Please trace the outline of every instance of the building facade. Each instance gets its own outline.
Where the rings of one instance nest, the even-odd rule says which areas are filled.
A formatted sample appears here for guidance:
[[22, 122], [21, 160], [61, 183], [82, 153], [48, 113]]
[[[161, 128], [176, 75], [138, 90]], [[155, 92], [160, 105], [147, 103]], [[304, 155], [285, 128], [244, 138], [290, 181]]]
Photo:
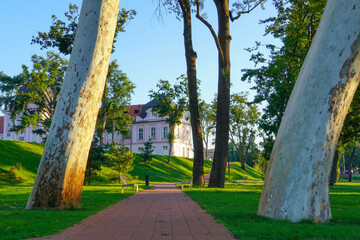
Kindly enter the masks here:
[[[150, 140], [153, 144], [154, 150], [154, 154], [161, 155], [168, 155], [170, 148], [168, 137], [169, 130], [169, 126], [166, 122], [166, 118], [161, 118], [156, 114], [152, 113], [152, 108], [154, 104], [153, 100], [143, 105], [132, 105], [129, 110], [128, 114], [135, 118], [130, 127], [130, 136], [123, 136], [117, 132], [114, 137], [116, 142], [124, 141], [125, 146], [135, 153], [140, 153], [140, 148], [143, 147], [145, 142]], [[192, 136], [191, 129], [190, 120], [185, 113], [181, 120], [181, 124], [175, 127], [175, 137], [172, 148], [172, 155], [176, 156], [193, 158]], [[104, 139], [105, 143], [111, 144], [112, 137], [112, 133], [104, 133]]]
[[[150, 140], [153, 144], [154, 150], [154, 154], [161, 155], [168, 155], [170, 148], [169, 142], [168, 140], [169, 126], [166, 122], [166, 118], [161, 118], [156, 114], [152, 114], [152, 108], [154, 104], [153, 100], [143, 105], [132, 105], [129, 110], [128, 114], [135, 118], [130, 127], [130, 136], [123, 136], [119, 133], [115, 131], [115, 143], [124, 142], [125, 146], [135, 153], [140, 153], [140, 148], [143, 147], [145, 142]], [[181, 120], [181, 124], [175, 127], [175, 137], [172, 149], [172, 155], [176, 156], [193, 158], [192, 136], [191, 129], [190, 120], [185, 114]], [[10, 140], [15, 140], [38, 143], [42, 142], [42, 136], [33, 133], [34, 127], [30, 126], [24, 131], [19, 133], [10, 132], [13, 123], [8, 112], [3, 110], [4, 117], [0, 117], [0, 135], [1, 139]], [[104, 133], [104, 143], [111, 144], [112, 138], [112, 133]]]
[[[27, 127], [25, 131], [17, 133], [15, 132], [10, 132], [10, 128], [11, 129], [13, 125], [13, 121], [10, 117], [9, 112], [5, 110], [1, 110], [4, 115], [5, 116], [0, 117], [0, 126], [2, 133], [0, 136], [2, 135], [1, 139], [8, 140], [16, 140], [30, 142], [41, 143], [43, 138], [39, 135], [33, 133], [32, 131], [36, 129], [35, 127], [31, 126]], [[14, 120], [17, 121], [19, 120]], [[1, 123], [2, 120], [2, 125]]]

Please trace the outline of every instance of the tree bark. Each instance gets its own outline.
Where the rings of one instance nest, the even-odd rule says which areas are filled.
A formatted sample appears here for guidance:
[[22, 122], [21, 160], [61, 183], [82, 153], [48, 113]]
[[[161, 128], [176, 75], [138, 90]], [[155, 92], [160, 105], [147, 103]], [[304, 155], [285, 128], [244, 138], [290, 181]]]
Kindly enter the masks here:
[[339, 152], [340, 151], [336, 150], [334, 155], [331, 169], [330, 176], [329, 184], [330, 186], [334, 186], [337, 181], [337, 173], [339, 157]]
[[203, 187], [205, 183], [204, 180], [204, 157], [202, 139], [202, 134], [199, 115], [198, 94], [197, 84], [196, 65], [197, 54], [193, 49], [192, 38], [191, 15], [191, 6], [189, 0], [179, 0], [180, 5], [183, 13], [184, 27], [184, 37], [185, 53], [187, 65], [188, 86], [189, 92], [189, 105], [191, 121], [192, 133], [194, 149], [193, 176], [193, 185], [196, 186]]
[[349, 165], [349, 182], [352, 182], [353, 178], [352, 180], [352, 171], [351, 173], [352, 169], [352, 165], [355, 154], [356, 148], [354, 145], [353, 150], [351, 154]]
[[315, 222], [324, 222], [331, 219], [329, 196], [329, 178], [330, 170], [339, 135], [346, 115], [354, 94], [359, 84], [360, 76], [360, 57], [359, 53], [360, 45], [360, 6], [357, 1], [343, 1], [329, 0], [327, 4], [320, 24], [303, 65], [288, 103], [280, 126], [272, 152], [259, 204], [258, 215], [278, 219], [282, 219], [296, 222], [306, 219], [311, 219]]
[[225, 180], [226, 166], [228, 154], [229, 126], [230, 89], [230, 44], [231, 38], [230, 34], [229, 13], [229, 0], [214, 0], [217, 9], [218, 17], [218, 33], [220, 48], [218, 59], [219, 63], [218, 84], [217, 110], [216, 123], [216, 135], [214, 159], [210, 176], [209, 187], [215, 187], [224, 188]]
[[112, 114], [112, 145], [115, 145], [115, 113], [113, 109]]
[[50, 130], [32, 191], [27, 204], [26, 209], [41, 208], [56, 208], [60, 209], [75, 208], [81, 208], [81, 196], [87, 160], [102, 96], [111, 53], [119, 5], [119, 0], [106, 0], [100, 1], [84, 0], [82, 6], [74, 45], [54, 115]]

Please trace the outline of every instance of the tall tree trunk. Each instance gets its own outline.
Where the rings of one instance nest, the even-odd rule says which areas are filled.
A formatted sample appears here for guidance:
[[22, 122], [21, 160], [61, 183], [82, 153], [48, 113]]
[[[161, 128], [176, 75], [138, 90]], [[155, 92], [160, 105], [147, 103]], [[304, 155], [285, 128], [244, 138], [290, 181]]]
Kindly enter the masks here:
[[337, 168], [338, 170], [339, 153], [338, 149], [337, 151], [336, 149], [333, 159], [333, 161], [331, 169], [330, 176], [329, 184], [330, 186], [334, 186], [337, 181], [338, 174], [336, 173], [338, 173]]
[[74, 45], [54, 115], [50, 130], [32, 191], [27, 204], [26, 209], [41, 208], [81, 208], [81, 196], [87, 160], [102, 96], [106, 76], [108, 69], [119, 5], [119, 0], [104, 0], [100, 1], [84, 0], [82, 6]]
[[169, 152], [168, 159], [167, 163], [169, 164], [171, 159], [172, 151], [173, 143], [175, 136], [175, 132], [174, 134], [175, 128], [175, 126], [171, 126], [169, 123], [169, 132], [168, 136], [169, 144]]
[[206, 153], [205, 158], [207, 160], [209, 160], [208, 155], [208, 134], [206, 137], [206, 151], [205, 155]]
[[184, 37], [185, 53], [187, 65], [188, 86], [189, 92], [189, 103], [191, 122], [194, 151], [193, 174], [193, 185], [196, 186], [203, 187], [205, 183], [204, 180], [204, 159], [202, 139], [202, 134], [200, 122], [198, 100], [197, 80], [196, 73], [196, 65], [197, 53], [193, 50], [192, 39], [191, 16], [191, 6], [189, 0], [179, 0], [180, 5], [183, 13], [184, 27]]
[[169, 164], [171, 159], [172, 151], [172, 143], [169, 142], [169, 151], [167, 164]]
[[351, 154], [349, 165], [349, 182], [352, 182], [352, 171], [351, 173], [352, 169], [352, 165], [355, 153], [356, 148], [357, 147], [353, 146], [353, 150]]
[[217, 8], [218, 18], [218, 34], [220, 46], [219, 57], [218, 90], [217, 105], [216, 128], [215, 153], [209, 183], [209, 187], [216, 187], [223, 188], [225, 181], [226, 166], [228, 154], [229, 126], [230, 89], [230, 44], [231, 38], [230, 34], [229, 13], [229, 0], [214, 0]]
[[115, 145], [115, 113], [113, 109], [112, 114], [112, 145]]
[[106, 104], [107, 104], [106, 101], [106, 96], [102, 96], [105, 98], [104, 101], [104, 109], [105, 107], [104, 111], [102, 124], [101, 128], [100, 139], [100, 145], [102, 148], [104, 139], [104, 134], [106, 126], [106, 124], [107, 116], [106, 118], [107, 113], [106, 115], [107, 110], [106, 107], [107, 109]]
[[295, 222], [305, 219], [311, 219], [315, 222], [324, 222], [331, 219], [329, 196], [329, 176], [333, 158], [340, 132], [349, 107], [360, 80], [360, 6], [358, 1], [344, 1], [328, 0], [324, 13], [315, 37], [312, 43], [286, 108], [276, 139], [267, 171], [258, 210], [258, 215], [264, 216], [276, 219], [284, 219]]

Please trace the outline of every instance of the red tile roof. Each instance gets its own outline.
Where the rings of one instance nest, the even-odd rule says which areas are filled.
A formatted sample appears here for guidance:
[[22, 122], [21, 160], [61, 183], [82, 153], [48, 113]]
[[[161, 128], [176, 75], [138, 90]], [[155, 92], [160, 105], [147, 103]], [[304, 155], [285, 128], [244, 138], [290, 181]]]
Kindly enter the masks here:
[[140, 115], [140, 114], [142, 110], [142, 106], [144, 105], [139, 104], [137, 105], [131, 105], [129, 109], [129, 112], [127, 113], [131, 114], [129, 115], [135, 118], [136, 116]]
[[0, 133], [3, 133], [4, 131], [4, 116], [0, 116]]

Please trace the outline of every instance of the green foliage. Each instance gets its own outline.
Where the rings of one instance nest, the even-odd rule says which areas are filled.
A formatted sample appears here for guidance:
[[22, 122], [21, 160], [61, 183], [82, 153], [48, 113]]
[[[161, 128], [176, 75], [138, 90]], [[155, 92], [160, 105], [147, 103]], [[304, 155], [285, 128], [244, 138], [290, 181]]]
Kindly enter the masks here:
[[203, 141], [206, 147], [206, 156], [204, 157], [208, 158], [207, 153], [209, 143], [209, 139], [210, 135], [214, 135], [215, 134], [216, 120], [216, 97], [215, 100], [210, 104], [209, 104], [204, 101], [200, 102], [199, 107], [199, 111], [200, 123], [203, 136]]
[[[0, 103], [4, 105], [6, 110], [10, 112], [10, 116], [14, 122], [11, 131], [20, 132], [25, 130], [30, 125], [38, 128], [34, 132], [41, 135], [47, 133], [51, 123], [51, 119], [55, 110], [57, 99], [63, 80], [67, 65], [67, 60], [63, 59], [59, 55], [52, 52], [48, 52], [46, 58], [41, 56], [33, 55], [31, 59], [33, 66], [31, 70], [25, 65], [22, 66], [23, 72], [15, 77], [10, 77], [0, 72], [0, 90], [3, 94], [0, 98]], [[14, 121], [18, 117], [18, 121]]]
[[97, 141], [93, 141], [90, 149], [85, 173], [85, 178], [87, 181], [88, 185], [90, 185], [91, 181], [92, 178], [96, 175], [96, 171], [100, 172], [102, 166], [105, 166], [107, 159], [104, 154], [105, 154], [105, 151], [103, 147], [99, 145]]
[[105, 153], [105, 157], [108, 159], [107, 166], [111, 168], [112, 170], [117, 172], [117, 174], [112, 173], [108, 176], [112, 179], [111, 180], [119, 182], [120, 181], [120, 177], [121, 175], [125, 175], [130, 171], [133, 169], [133, 162], [135, 158], [134, 154], [125, 147], [124, 146], [120, 146], [112, 145], [110, 148], [110, 152]]
[[[114, 61], [112, 61], [109, 66], [109, 70], [107, 76], [106, 86], [105, 87], [100, 110], [98, 116], [96, 127], [96, 133], [102, 142], [102, 137], [105, 130], [109, 133], [114, 137], [116, 131], [117, 131], [126, 136], [130, 133], [129, 128], [134, 118], [127, 114], [130, 106], [131, 96], [134, 92], [135, 85], [129, 80], [125, 73], [124, 73], [119, 69], [119, 65]], [[113, 141], [112, 144], [116, 144]]]
[[360, 141], [360, 86], [359, 86], [355, 93], [354, 97], [350, 106], [348, 113], [345, 118], [342, 130], [339, 138], [338, 145], [342, 145], [342, 148], [345, 148], [347, 144], [356, 145], [358, 145]]
[[154, 100], [154, 105], [151, 112], [157, 113], [160, 117], [165, 118], [166, 116], [166, 121], [169, 125], [169, 133], [168, 137], [170, 146], [168, 163], [170, 161], [171, 151], [171, 147], [175, 138], [175, 134], [174, 133], [176, 125], [181, 124], [181, 119], [188, 108], [188, 99], [187, 78], [183, 75], [176, 79], [179, 82], [173, 85], [172, 87], [168, 80], [160, 80], [157, 84], [157, 90], [151, 90], [149, 94], [150, 98]]
[[[252, 88], [258, 92], [253, 102], [260, 103], [264, 101], [268, 103], [264, 110], [259, 126], [262, 128], [268, 137], [273, 138], [277, 132], [289, 98], [296, 80], [313, 38], [320, 20], [326, 0], [293, 0], [289, 1], [279, 0], [273, 2], [278, 13], [277, 17], [272, 17], [260, 22], [266, 25], [266, 34], [271, 34], [282, 41], [283, 46], [279, 47], [269, 44], [264, 46], [270, 53], [269, 59], [265, 59], [265, 54], [261, 52], [254, 53], [249, 59], [255, 63], [255, 67], [259, 65], [259, 67], [254, 69], [243, 69], [242, 81], [254, 81], [256, 85]], [[252, 52], [256, 51], [263, 45], [257, 41], [255, 48], [249, 48], [248, 51]]]
[[[38, 32], [38, 36], [32, 38], [31, 44], [39, 44], [41, 49], [54, 48], [58, 48], [59, 51], [65, 55], [70, 54], [72, 49], [75, 38], [76, 31], [78, 26], [79, 13], [78, 6], [70, 3], [69, 6], [69, 11], [65, 13], [66, 21], [60, 20], [54, 15], [52, 15], [52, 24], [48, 33], [44, 32]], [[136, 14], [136, 10], [128, 10], [124, 9], [119, 10], [117, 25], [116, 27], [113, 45], [113, 52], [115, 48], [114, 45], [119, 32], [124, 32], [125, 28], [129, 21], [133, 19]]]
[[269, 160], [265, 158], [262, 154], [258, 152], [257, 154], [256, 152], [255, 166], [254, 168], [260, 172], [265, 176], [267, 167], [269, 162]]
[[260, 116], [260, 112], [255, 104], [249, 104], [247, 101], [247, 94], [243, 93], [237, 94], [231, 94], [230, 117], [230, 140], [242, 164], [242, 167], [245, 168], [245, 163], [247, 160], [249, 155], [256, 147], [255, 139], [256, 137], [258, 120]]
[[144, 147], [141, 147], [139, 148], [140, 152], [140, 157], [143, 162], [143, 163], [147, 164], [151, 164], [151, 162], [153, 158], [153, 154], [155, 147], [153, 147], [153, 142], [152, 144], [151, 139], [147, 140], [149, 141], [144, 142]]

